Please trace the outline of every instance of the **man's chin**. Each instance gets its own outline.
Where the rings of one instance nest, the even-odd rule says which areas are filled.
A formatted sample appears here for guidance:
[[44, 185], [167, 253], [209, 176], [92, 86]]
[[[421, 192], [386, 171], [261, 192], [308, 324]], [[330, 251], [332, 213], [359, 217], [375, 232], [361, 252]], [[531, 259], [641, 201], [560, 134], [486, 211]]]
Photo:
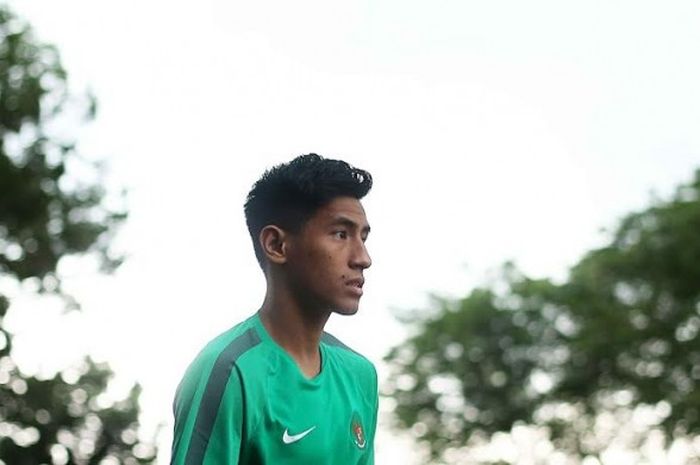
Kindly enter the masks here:
[[334, 309], [334, 313], [341, 314], [339, 315], [349, 316], [353, 315], [357, 313], [359, 309], [359, 305], [355, 305], [353, 306], [338, 306]]

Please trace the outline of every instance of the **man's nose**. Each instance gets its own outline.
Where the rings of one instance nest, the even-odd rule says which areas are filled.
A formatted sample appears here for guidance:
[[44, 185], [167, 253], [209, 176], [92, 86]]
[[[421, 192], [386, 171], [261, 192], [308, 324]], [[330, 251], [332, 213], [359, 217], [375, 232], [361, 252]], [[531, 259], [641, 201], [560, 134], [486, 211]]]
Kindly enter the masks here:
[[355, 249], [354, 253], [351, 260], [351, 266], [354, 268], [358, 268], [365, 269], [370, 267], [372, 263], [371, 257], [370, 257], [364, 242], [360, 241], [358, 245]]

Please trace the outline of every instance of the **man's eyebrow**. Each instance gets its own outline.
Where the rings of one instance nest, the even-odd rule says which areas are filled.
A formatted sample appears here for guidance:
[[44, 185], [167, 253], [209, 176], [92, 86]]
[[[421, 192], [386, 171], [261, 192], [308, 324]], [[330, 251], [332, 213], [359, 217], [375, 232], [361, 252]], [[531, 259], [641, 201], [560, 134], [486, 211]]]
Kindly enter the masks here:
[[[331, 223], [333, 225], [343, 225], [356, 230], [359, 226], [359, 224], [349, 218], [343, 216], [335, 217]], [[371, 228], [367, 223], [362, 229], [362, 233], [370, 233]]]

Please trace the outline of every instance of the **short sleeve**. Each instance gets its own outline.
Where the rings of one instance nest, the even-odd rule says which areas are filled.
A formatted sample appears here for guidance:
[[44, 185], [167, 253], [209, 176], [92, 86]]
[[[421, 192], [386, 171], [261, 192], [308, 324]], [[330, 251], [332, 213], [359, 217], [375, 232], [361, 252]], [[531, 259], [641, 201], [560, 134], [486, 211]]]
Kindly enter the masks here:
[[378, 382], [376, 369], [372, 366], [373, 380], [372, 389], [372, 393], [374, 404], [372, 419], [369, 425], [368, 431], [369, 433], [369, 449], [363, 461], [363, 465], [374, 465], [374, 443], [377, 424], [378, 412]]
[[172, 452], [171, 465], [238, 465], [240, 452], [244, 417], [244, 402], [239, 371], [234, 366], [222, 367], [215, 364], [206, 378], [188, 372], [183, 380], [176, 395], [174, 405], [175, 425]]

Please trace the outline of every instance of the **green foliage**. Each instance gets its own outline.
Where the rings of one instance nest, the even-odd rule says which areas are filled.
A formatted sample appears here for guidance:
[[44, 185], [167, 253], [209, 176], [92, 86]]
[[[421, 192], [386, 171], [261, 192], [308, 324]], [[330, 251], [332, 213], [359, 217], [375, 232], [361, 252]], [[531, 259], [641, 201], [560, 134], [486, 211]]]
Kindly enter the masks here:
[[[99, 181], [100, 169], [79, 157], [74, 142], [59, 131], [62, 119], [80, 117], [92, 119], [95, 105], [93, 98], [70, 95], [56, 48], [36, 42], [28, 25], [16, 18], [5, 6], [0, 5], [0, 278], [17, 282], [32, 280], [41, 292], [62, 295], [70, 305], [70, 297], [63, 294], [57, 268], [62, 258], [71, 255], [92, 254], [99, 257], [103, 271], [109, 272], [119, 265], [121, 259], [110, 252], [109, 245], [116, 228], [126, 217], [126, 213], [105, 207], [106, 192]], [[154, 462], [155, 452], [152, 447], [139, 441], [137, 434], [139, 385], [135, 386], [127, 398], [110, 405], [103, 394], [113, 373], [107, 367], [86, 359], [82, 366], [45, 379], [24, 375], [12, 360], [12, 337], [3, 326], [3, 317], [12, 309], [8, 298], [0, 294], [0, 463], [15, 465], [46, 463], [61, 463], [69, 465], [97, 464], [107, 457], [107, 463], [146, 464]], [[94, 179], [87, 180], [73, 174], [76, 167], [89, 171]]]
[[0, 444], [0, 456], [7, 464], [26, 465], [41, 463], [98, 464], [109, 456], [118, 463], [147, 464], [153, 462], [153, 448], [137, 442], [139, 385], [135, 385], [127, 398], [112, 405], [101, 405], [101, 397], [112, 374], [107, 366], [96, 364], [88, 358], [78, 370], [66, 370], [63, 374], [47, 379], [23, 376], [13, 365], [9, 356], [0, 360], [0, 379], [6, 382], [0, 383], [0, 412], [6, 437]]
[[[6, 8], [0, 8], [0, 142], [0, 272], [12, 274], [20, 279], [53, 277], [59, 259], [66, 255], [89, 251], [99, 254], [106, 270], [118, 265], [120, 257], [110, 257], [107, 246], [116, 225], [125, 219], [125, 213], [111, 211], [102, 206], [105, 191], [99, 183], [82, 185], [71, 176], [69, 167], [73, 164], [88, 165], [76, 154], [73, 140], [64, 140], [51, 132], [51, 126], [65, 114], [82, 110], [78, 103], [69, 106], [65, 72], [60, 63], [57, 51], [53, 47], [36, 43], [29, 28], [12, 15]], [[88, 97], [83, 104], [87, 118], [93, 105]], [[49, 279], [49, 283], [55, 285], [56, 279]], [[69, 188], [64, 186], [71, 184], [77, 184]]]
[[610, 423], [621, 429], [634, 418], [647, 418], [636, 435], [626, 435], [627, 447], [637, 449], [653, 431], [663, 437], [668, 447], [674, 439], [691, 438], [700, 432], [700, 340], [697, 336], [700, 329], [700, 170], [692, 182], [679, 188], [673, 198], [623, 218], [609, 246], [589, 252], [571, 271], [565, 283], [528, 279], [509, 265], [504, 268], [502, 282], [490, 288], [476, 289], [459, 301], [438, 300], [432, 316], [415, 322], [415, 335], [391, 350], [385, 359], [393, 366], [387, 393], [396, 400], [395, 420], [398, 427], [409, 428], [428, 446], [434, 461], [445, 460], [444, 451], [482, 444], [498, 432], [507, 432], [522, 424], [545, 430], [554, 447], [574, 458], [600, 455], [617, 436]]

